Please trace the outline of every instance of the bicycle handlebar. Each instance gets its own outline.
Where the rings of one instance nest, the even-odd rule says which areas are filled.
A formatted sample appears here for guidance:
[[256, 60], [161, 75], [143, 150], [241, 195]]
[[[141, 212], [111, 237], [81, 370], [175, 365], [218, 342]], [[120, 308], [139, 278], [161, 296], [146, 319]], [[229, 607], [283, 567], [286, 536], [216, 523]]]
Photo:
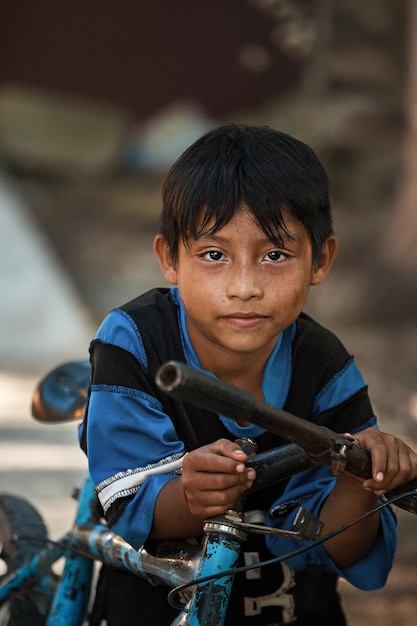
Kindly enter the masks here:
[[[252, 490], [256, 490], [274, 482], [287, 478], [310, 467], [326, 464], [331, 465], [336, 474], [345, 470], [364, 479], [371, 477], [371, 461], [369, 453], [353, 443], [349, 438], [340, 435], [326, 428], [300, 418], [258, 400], [250, 393], [195, 369], [181, 362], [169, 361], [161, 366], [156, 375], [156, 383], [163, 392], [194, 405], [226, 416], [239, 422], [250, 422], [291, 442], [292, 443], [255, 456], [246, 463], [255, 469], [262, 466], [261, 481], [255, 480]], [[387, 497], [415, 490], [415, 494], [407, 496], [396, 502], [397, 506], [410, 512], [417, 514], [417, 478], [391, 491]]]

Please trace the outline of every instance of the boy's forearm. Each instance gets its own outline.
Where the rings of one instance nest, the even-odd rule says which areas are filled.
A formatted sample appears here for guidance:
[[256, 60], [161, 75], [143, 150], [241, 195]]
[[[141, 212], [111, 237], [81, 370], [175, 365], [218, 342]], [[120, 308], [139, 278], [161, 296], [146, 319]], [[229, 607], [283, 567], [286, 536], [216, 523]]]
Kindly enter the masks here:
[[[363, 489], [358, 479], [346, 473], [339, 477], [335, 487], [324, 503], [319, 517], [325, 524], [322, 535], [326, 534], [359, 517], [374, 507], [377, 503], [377, 498], [374, 494]], [[343, 569], [352, 565], [366, 555], [374, 544], [379, 528], [379, 513], [375, 514], [358, 523], [323, 544], [326, 551], [339, 568]]]
[[201, 534], [204, 520], [199, 519], [191, 515], [184, 493], [181, 480], [180, 478], [175, 478], [167, 483], [162, 489], [157, 499], [155, 507], [152, 529], [150, 534], [153, 539], [170, 539], [187, 538], [197, 536]]

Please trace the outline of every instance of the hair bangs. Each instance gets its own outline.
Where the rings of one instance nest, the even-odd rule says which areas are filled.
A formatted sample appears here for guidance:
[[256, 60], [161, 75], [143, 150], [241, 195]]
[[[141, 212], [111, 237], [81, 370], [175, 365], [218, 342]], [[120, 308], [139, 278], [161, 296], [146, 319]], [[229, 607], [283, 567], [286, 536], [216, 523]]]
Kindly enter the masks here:
[[163, 206], [161, 215], [160, 230], [168, 245], [175, 262], [177, 258], [178, 242], [182, 240], [185, 244], [205, 233], [214, 233], [230, 221], [243, 207], [250, 212], [261, 229], [274, 244], [281, 245], [290, 236], [285, 225], [285, 216], [290, 216], [300, 221], [309, 233], [313, 246], [313, 258], [318, 259], [323, 242], [332, 232], [331, 210], [328, 195], [328, 181], [323, 167], [312, 150], [305, 144], [285, 134], [266, 127], [251, 127], [230, 124], [211, 131], [199, 139], [182, 154], [169, 170], [162, 189]]

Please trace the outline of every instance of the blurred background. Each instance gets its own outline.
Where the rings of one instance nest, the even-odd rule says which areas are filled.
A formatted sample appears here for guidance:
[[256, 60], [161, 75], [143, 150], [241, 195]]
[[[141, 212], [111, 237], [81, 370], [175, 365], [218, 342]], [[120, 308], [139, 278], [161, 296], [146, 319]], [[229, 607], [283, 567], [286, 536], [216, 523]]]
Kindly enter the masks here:
[[[37, 380], [58, 363], [88, 357], [88, 344], [102, 318], [111, 309], [151, 287], [164, 284], [151, 251], [160, 209], [160, 185], [167, 168], [190, 143], [210, 128], [229, 121], [271, 125], [310, 144], [328, 168], [340, 252], [331, 276], [311, 293], [307, 311], [337, 333], [354, 355], [366, 378], [381, 425], [417, 447], [417, 4], [411, 0], [212, 0], [206, 3], [184, 0], [169, 2], [74, 0], [51, 1], [2, 0], [0, 30], [0, 489], [28, 497], [42, 511], [53, 537], [69, 528], [74, 505], [70, 498], [72, 486], [82, 481], [87, 464], [77, 446], [75, 425], [45, 426], [30, 420], [31, 399]], [[399, 511], [400, 545], [395, 566], [385, 590], [365, 594], [342, 585], [350, 626], [414, 625], [417, 608], [417, 548], [414, 540], [417, 518]]]

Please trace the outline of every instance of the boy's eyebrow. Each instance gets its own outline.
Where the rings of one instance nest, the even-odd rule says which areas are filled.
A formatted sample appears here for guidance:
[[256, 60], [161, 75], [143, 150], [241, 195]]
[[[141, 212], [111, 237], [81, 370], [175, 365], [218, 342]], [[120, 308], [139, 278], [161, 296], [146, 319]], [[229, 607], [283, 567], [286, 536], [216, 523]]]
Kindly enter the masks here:
[[[273, 240], [265, 234], [265, 238], [261, 241], [267, 243], [273, 243], [275, 246], [279, 240], [284, 244], [288, 242], [297, 243], [301, 243], [301, 238], [297, 235], [286, 229], [280, 229], [275, 241]], [[202, 231], [196, 234], [195, 241], [204, 240], [212, 240], [221, 242], [226, 240], [226, 238], [216, 232], [210, 232], [210, 230]]]

